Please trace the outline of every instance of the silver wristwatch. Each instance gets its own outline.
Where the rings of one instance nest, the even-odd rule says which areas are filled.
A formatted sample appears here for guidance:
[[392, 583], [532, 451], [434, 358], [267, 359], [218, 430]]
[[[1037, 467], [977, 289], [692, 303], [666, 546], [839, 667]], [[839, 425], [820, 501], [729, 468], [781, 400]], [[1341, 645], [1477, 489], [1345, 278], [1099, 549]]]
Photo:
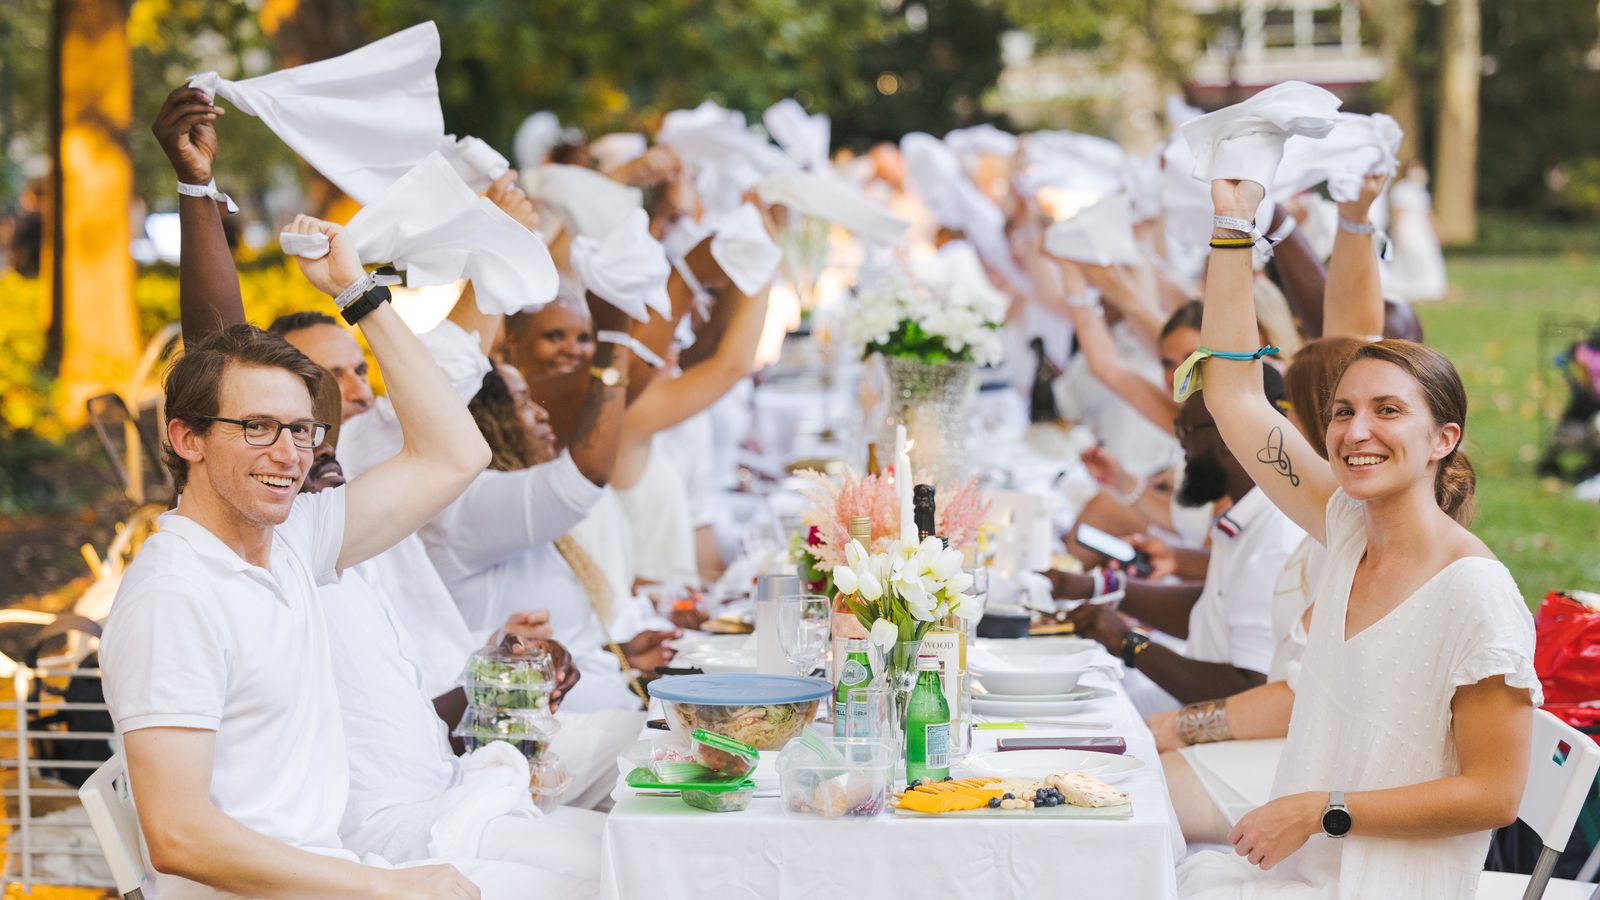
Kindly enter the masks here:
[[1321, 822], [1321, 827], [1323, 834], [1330, 838], [1341, 839], [1348, 835], [1352, 826], [1352, 819], [1345, 803], [1344, 792], [1340, 791], [1330, 791], [1328, 804], [1322, 815]]

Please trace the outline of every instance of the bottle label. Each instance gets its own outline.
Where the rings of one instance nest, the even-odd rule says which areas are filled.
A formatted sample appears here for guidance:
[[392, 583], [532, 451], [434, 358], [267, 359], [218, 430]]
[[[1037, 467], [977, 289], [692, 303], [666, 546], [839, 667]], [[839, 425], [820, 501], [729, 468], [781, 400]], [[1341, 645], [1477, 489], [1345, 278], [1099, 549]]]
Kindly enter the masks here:
[[839, 683], [846, 686], [856, 686], [868, 680], [868, 670], [856, 659], [847, 659], [840, 672]]
[[950, 726], [948, 722], [925, 724], [925, 766], [929, 769], [944, 769], [950, 766]]

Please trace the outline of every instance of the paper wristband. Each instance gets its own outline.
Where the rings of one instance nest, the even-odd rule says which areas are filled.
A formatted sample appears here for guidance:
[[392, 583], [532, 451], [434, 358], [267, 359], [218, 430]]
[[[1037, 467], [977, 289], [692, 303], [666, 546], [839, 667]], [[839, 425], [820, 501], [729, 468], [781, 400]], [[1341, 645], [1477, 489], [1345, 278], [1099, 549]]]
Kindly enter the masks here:
[[595, 341], [611, 343], [626, 347], [653, 369], [661, 369], [665, 367], [665, 361], [636, 338], [626, 333], [608, 330], [600, 330], [595, 333]]
[[187, 196], [208, 198], [225, 205], [230, 215], [238, 213], [239, 209], [234, 201], [227, 194], [217, 190], [214, 179], [204, 185], [194, 185], [181, 182], [177, 182], [177, 191], [180, 195]]
[[1253, 352], [1212, 351], [1203, 347], [1196, 350], [1174, 371], [1174, 401], [1180, 403], [1203, 388], [1199, 363], [1210, 357], [1234, 361], [1255, 361], [1267, 356], [1280, 354], [1280, 349], [1269, 344]]
[[1260, 249], [1263, 260], [1272, 258], [1273, 243], [1258, 230], [1254, 222], [1240, 218], [1221, 216], [1213, 216], [1213, 223], [1214, 228], [1236, 231], [1247, 235]]

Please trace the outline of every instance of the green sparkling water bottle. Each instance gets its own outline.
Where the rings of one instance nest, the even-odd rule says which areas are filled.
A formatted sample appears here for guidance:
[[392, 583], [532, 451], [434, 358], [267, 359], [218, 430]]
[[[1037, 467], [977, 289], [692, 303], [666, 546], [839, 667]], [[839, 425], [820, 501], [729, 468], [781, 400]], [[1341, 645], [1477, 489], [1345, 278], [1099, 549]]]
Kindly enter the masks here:
[[835, 693], [834, 718], [834, 737], [849, 737], [848, 706], [849, 692], [853, 689], [867, 686], [871, 679], [870, 659], [868, 655], [870, 645], [867, 639], [849, 638], [844, 645], [846, 657], [839, 669], [839, 675]]
[[944, 695], [940, 674], [940, 660], [932, 656], [920, 656], [918, 660], [918, 674], [916, 683], [908, 703], [905, 722], [906, 772], [907, 781], [941, 781], [950, 775], [950, 710]]

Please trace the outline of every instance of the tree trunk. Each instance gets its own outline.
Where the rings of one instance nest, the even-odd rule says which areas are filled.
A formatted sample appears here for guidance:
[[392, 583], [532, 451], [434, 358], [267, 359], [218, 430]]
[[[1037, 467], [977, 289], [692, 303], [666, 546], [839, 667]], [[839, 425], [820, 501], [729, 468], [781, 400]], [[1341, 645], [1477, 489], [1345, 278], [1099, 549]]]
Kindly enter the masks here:
[[134, 264], [129, 253], [133, 174], [128, 142], [132, 111], [131, 54], [125, 26], [128, 10], [126, 0], [57, 0], [55, 25], [58, 138], [54, 145], [52, 205], [46, 233], [52, 237], [51, 265], [46, 270], [53, 300], [51, 330], [59, 344], [63, 418], [72, 424], [85, 418], [83, 400], [108, 388], [120, 389], [136, 363], [141, 348], [133, 290]]
[[1422, 154], [1420, 143], [1422, 135], [1417, 82], [1409, 57], [1416, 40], [1417, 14], [1413, 0], [1361, 0], [1360, 6], [1384, 70], [1375, 94], [1383, 110], [1397, 121], [1404, 133], [1399, 158], [1403, 165]]
[[1476, 174], [1479, 116], [1478, 106], [1481, 50], [1481, 26], [1478, 0], [1447, 0], [1443, 16], [1438, 137], [1433, 180], [1435, 205], [1441, 242], [1447, 245], [1469, 243], [1476, 238]]

